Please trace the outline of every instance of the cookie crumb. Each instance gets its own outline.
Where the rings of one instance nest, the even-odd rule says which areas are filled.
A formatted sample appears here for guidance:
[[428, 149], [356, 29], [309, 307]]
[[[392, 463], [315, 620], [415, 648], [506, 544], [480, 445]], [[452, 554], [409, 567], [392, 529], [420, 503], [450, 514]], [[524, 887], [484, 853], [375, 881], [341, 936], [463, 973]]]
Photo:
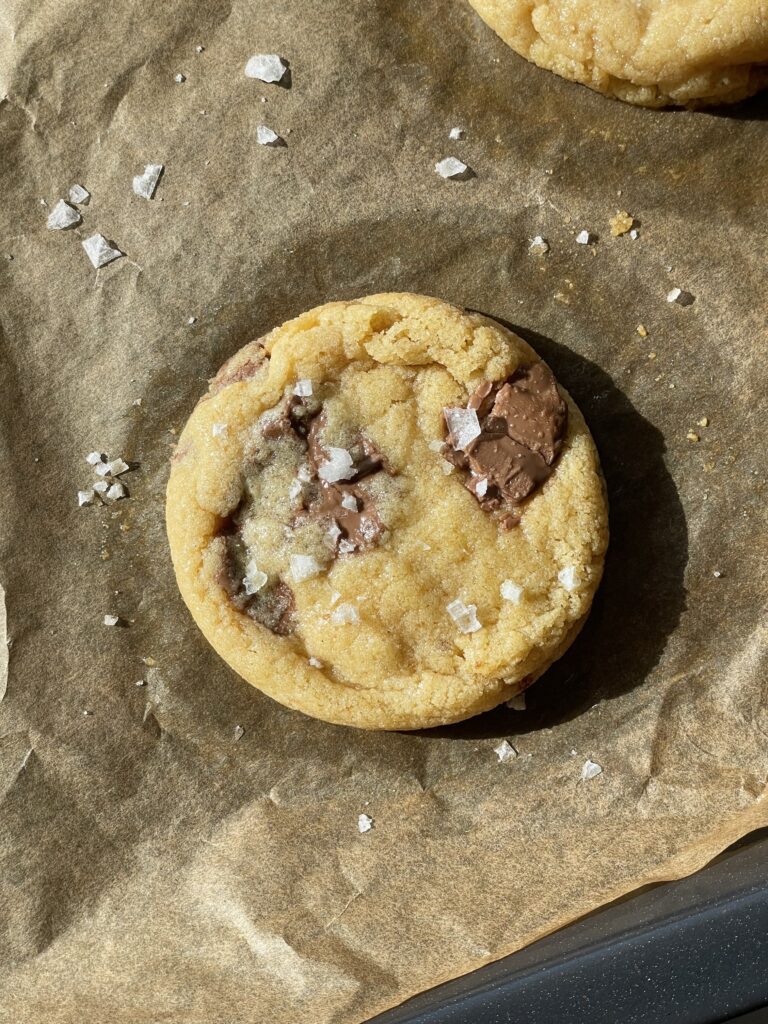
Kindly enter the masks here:
[[666, 297], [668, 303], [676, 303], [682, 306], [690, 306], [694, 301], [694, 296], [690, 293], [679, 288], [679, 287], [675, 287], [669, 291]]
[[293, 394], [298, 397], [309, 397], [313, 395], [313, 388], [312, 381], [308, 379], [303, 379], [297, 381], [293, 389]]
[[92, 504], [95, 495], [93, 489], [85, 490], [86, 491], [81, 490], [77, 492], [78, 506], [81, 507]]
[[516, 605], [519, 603], [523, 593], [523, 588], [518, 585], [508, 578], [500, 586], [501, 597], [506, 600]]
[[331, 615], [331, 622], [336, 625], [354, 624], [359, 622], [359, 614], [356, 607], [349, 603], [341, 603], [333, 611]]
[[693, 431], [689, 431], [686, 435], [687, 440], [695, 443], [700, 441], [700, 436]]
[[268, 579], [267, 574], [260, 570], [252, 558], [246, 565], [246, 573], [243, 580], [243, 584], [246, 594], [250, 596], [260, 591], [265, 585]]
[[104, 236], [99, 233], [95, 233], [81, 243], [90, 261], [95, 269], [99, 269], [111, 262], [125, 255], [122, 251], [110, 245]]
[[588, 758], [582, 767], [581, 776], [584, 781], [590, 780], [603, 773], [603, 768], [597, 763]]
[[145, 166], [142, 174], [134, 176], [132, 183], [133, 191], [137, 196], [150, 200], [154, 194], [159, 180], [164, 169], [164, 165], [160, 164], [150, 164]]
[[318, 477], [328, 483], [349, 479], [356, 473], [352, 457], [346, 449], [334, 447], [328, 447], [326, 451], [329, 458], [318, 467]]
[[359, 833], [363, 834], [369, 832], [374, 826], [374, 820], [368, 815], [362, 812], [358, 817], [358, 825], [357, 825]]
[[592, 233], [585, 229], [584, 229], [576, 236], [575, 240], [577, 244], [588, 245], [592, 244], [596, 241], [596, 237]]
[[257, 126], [256, 135], [257, 133], [257, 142], [262, 145], [273, 146], [282, 141], [279, 135], [272, 129], [265, 125], [262, 124]]
[[506, 706], [512, 710], [518, 711], [522, 711], [526, 710], [526, 699], [525, 692], [520, 692], [520, 693], [513, 695], [510, 699], [506, 701]]
[[75, 225], [80, 223], [82, 219], [79, 211], [68, 204], [65, 200], [61, 199], [57, 203], [47, 218], [47, 228], [53, 230], [64, 230]]
[[466, 605], [462, 600], [457, 598], [446, 606], [447, 612], [462, 633], [469, 634], [477, 631], [482, 628], [476, 613], [477, 609], [475, 604]]
[[499, 763], [508, 763], [518, 757], [518, 751], [505, 738], [495, 747], [493, 749], [497, 756]]
[[533, 255], [546, 255], [550, 250], [550, 246], [547, 240], [538, 234], [531, 241], [528, 250], [529, 253]]
[[120, 618], [118, 615], [110, 614], [106, 614], [103, 618], [103, 625], [111, 627], [117, 626], [120, 622]]
[[703, 417], [697, 421], [697, 425], [701, 427], [706, 427], [710, 424], [709, 423], [708, 417]]
[[618, 211], [609, 221], [612, 236], [617, 237], [629, 232], [632, 228], [634, 223], [634, 217], [625, 211]]
[[88, 190], [79, 184], [73, 184], [68, 191], [68, 196], [69, 202], [78, 205], [87, 205], [91, 196]]
[[448, 407], [443, 410], [444, 416], [450, 435], [450, 440], [454, 449], [464, 449], [476, 438], [482, 433], [476, 410], [472, 409]]
[[641, 323], [642, 324], [638, 324], [636, 329], [637, 333], [640, 337], [644, 338], [648, 336], [648, 332], [645, 326]]
[[470, 167], [455, 157], [446, 157], [434, 165], [435, 172], [445, 179], [460, 179], [467, 175]]
[[241, 725], [235, 725], [233, 732], [234, 741], [236, 742], [240, 740], [244, 734], [245, 730]]
[[258, 54], [250, 57], [245, 66], [245, 73], [246, 77], [259, 80], [265, 83], [277, 83], [281, 81], [287, 70], [287, 66], [277, 54]]
[[560, 570], [558, 574], [558, 580], [561, 585], [566, 591], [571, 592], [577, 589], [580, 583], [577, 571], [574, 566], [567, 566]]

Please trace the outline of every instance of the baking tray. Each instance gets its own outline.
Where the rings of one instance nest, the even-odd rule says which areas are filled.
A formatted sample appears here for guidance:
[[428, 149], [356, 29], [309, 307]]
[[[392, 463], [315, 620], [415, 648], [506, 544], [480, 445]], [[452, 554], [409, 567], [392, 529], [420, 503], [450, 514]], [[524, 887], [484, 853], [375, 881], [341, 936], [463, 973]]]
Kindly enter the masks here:
[[425, 993], [374, 1019], [373, 1024], [590, 1024], [712, 1024], [739, 1019], [746, 1024], [768, 1021], [768, 828], [747, 836], [702, 870], [686, 878], [644, 889], [604, 908], [510, 956]]

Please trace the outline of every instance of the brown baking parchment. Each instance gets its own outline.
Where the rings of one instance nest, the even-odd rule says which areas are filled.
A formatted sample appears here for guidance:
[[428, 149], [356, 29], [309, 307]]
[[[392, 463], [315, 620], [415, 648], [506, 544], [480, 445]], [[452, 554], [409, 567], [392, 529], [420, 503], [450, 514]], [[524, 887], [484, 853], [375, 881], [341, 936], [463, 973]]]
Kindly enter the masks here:
[[[765, 594], [766, 180], [768, 149], [764, 102], [722, 112], [650, 112], [612, 102], [528, 65], [504, 47], [462, 0], [99, 3], [89, 0], [6, 0], [0, 13], [0, 370], [2, 437], [0, 550], [10, 656], [0, 739], [1, 1021], [49, 1024], [353, 1024], [425, 988], [503, 955], [637, 886], [694, 871], [738, 836], [766, 822]], [[601, 449], [613, 513], [607, 573], [589, 624], [568, 655], [531, 690], [525, 713], [504, 708], [463, 725], [423, 734], [366, 734], [311, 721], [266, 699], [227, 670], [194, 628], [176, 590], [163, 531], [163, 494], [174, 437], [216, 368], [245, 342], [317, 303], [391, 288], [428, 292], [506, 320], [533, 342], [582, 406]], [[83, 457], [94, 448], [130, 459], [129, 498], [112, 506], [77, 508], [76, 491], [93, 480]], [[77, 230], [47, 231], [46, 214], [76, 181], [93, 193]], [[291, 88], [246, 80], [242, 67], [254, 52], [280, 52], [291, 64]], [[98, 230], [128, 256], [96, 273], [79, 243]], [[166, 166], [154, 201], [134, 197], [130, 179], [152, 161]], [[442, 181], [432, 168], [445, 155], [461, 156], [476, 172], [468, 182]], [[620, 207], [638, 217], [640, 238], [610, 238], [607, 219]], [[283, 134], [286, 147], [258, 146], [257, 123]], [[521, 753], [500, 765], [492, 749], [505, 736]], [[665, 301], [673, 285], [696, 296], [687, 308]], [[527, 254], [534, 234], [550, 240], [548, 257]], [[605, 769], [597, 779], [580, 780], [587, 756]], [[368, 835], [356, 831], [361, 810], [376, 820]], [[574, 243], [581, 228], [600, 236], [593, 246]], [[105, 613], [122, 615], [124, 627], [103, 626]], [[451, 126], [466, 128], [465, 141], [448, 141]]]

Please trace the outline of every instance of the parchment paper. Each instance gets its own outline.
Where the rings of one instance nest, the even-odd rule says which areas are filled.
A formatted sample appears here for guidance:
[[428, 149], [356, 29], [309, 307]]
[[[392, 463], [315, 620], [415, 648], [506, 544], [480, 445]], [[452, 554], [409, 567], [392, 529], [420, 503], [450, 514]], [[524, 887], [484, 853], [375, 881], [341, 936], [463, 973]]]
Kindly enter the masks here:
[[[58, 1024], [331, 1024], [358, 1022], [422, 989], [499, 957], [639, 885], [692, 872], [741, 834], [768, 822], [765, 675], [766, 124], [763, 100], [721, 113], [649, 112], [612, 102], [528, 65], [505, 48], [461, 0], [97, 3], [92, 0], [7, 0], [0, 11], [0, 368], [2, 436], [1, 582], [6, 592], [10, 660], [0, 739], [1, 1021]], [[613, 534], [606, 576], [589, 625], [569, 654], [531, 690], [527, 712], [502, 709], [466, 724], [426, 734], [365, 734], [309, 720], [264, 698], [222, 665], [193, 626], [176, 590], [164, 537], [163, 494], [174, 439], [210, 375], [245, 342], [319, 302], [391, 288], [427, 292], [504, 319], [532, 340], [581, 405], [596, 436], [610, 490]], [[131, 496], [112, 506], [77, 508], [76, 491], [93, 480], [84, 456], [94, 448], [137, 464], [123, 479]], [[47, 213], [76, 181], [93, 193], [77, 230], [47, 231]], [[246, 80], [243, 65], [256, 52], [279, 53], [291, 63], [290, 89]], [[79, 241], [98, 230], [128, 254], [97, 274]], [[155, 161], [167, 168], [152, 202], [132, 195], [131, 177]], [[468, 182], [441, 181], [432, 165], [449, 154], [463, 158], [476, 173]], [[639, 219], [640, 238], [611, 239], [607, 220], [620, 208]], [[492, 749], [504, 737], [519, 749], [519, 759], [500, 765]], [[285, 148], [256, 144], [259, 122], [283, 135]], [[665, 300], [673, 285], [696, 296], [687, 309]], [[527, 255], [534, 234], [550, 240], [548, 257]], [[603, 766], [602, 776], [580, 780], [586, 757]], [[356, 830], [360, 811], [376, 821], [366, 836]], [[600, 236], [590, 247], [573, 241], [582, 228]], [[448, 141], [451, 126], [466, 128], [466, 141]], [[104, 627], [106, 613], [120, 614], [125, 626]]]

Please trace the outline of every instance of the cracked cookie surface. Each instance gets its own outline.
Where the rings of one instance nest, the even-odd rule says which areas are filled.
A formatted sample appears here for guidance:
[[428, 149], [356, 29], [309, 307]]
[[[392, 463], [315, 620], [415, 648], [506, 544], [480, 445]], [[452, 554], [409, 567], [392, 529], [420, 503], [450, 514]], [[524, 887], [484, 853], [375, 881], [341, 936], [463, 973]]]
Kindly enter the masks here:
[[714, 4], [709, 0], [469, 0], [479, 15], [512, 49], [536, 65], [605, 94], [640, 106], [657, 107], [675, 105], [692, 107], [737, 102], [754, 94], [768, 83], [768, 5], [765, 0], [728, 0]]
[[494, 706], [523, 689], [563, 653], [582, 625], [601, 575], [608, 532], [604, 490], [594, 443], [577, 408], [528, 344], [493, 321], [421, 295], [385, 294], [317, 307], [249, 344], [224, 365], [182, 431], [167, 490], [167, 526], [174, 566], [183, 598], [208, 641], [239, 675], [276, 700], [321, 719], [364, 728], [417, 729], [458, 721]]

